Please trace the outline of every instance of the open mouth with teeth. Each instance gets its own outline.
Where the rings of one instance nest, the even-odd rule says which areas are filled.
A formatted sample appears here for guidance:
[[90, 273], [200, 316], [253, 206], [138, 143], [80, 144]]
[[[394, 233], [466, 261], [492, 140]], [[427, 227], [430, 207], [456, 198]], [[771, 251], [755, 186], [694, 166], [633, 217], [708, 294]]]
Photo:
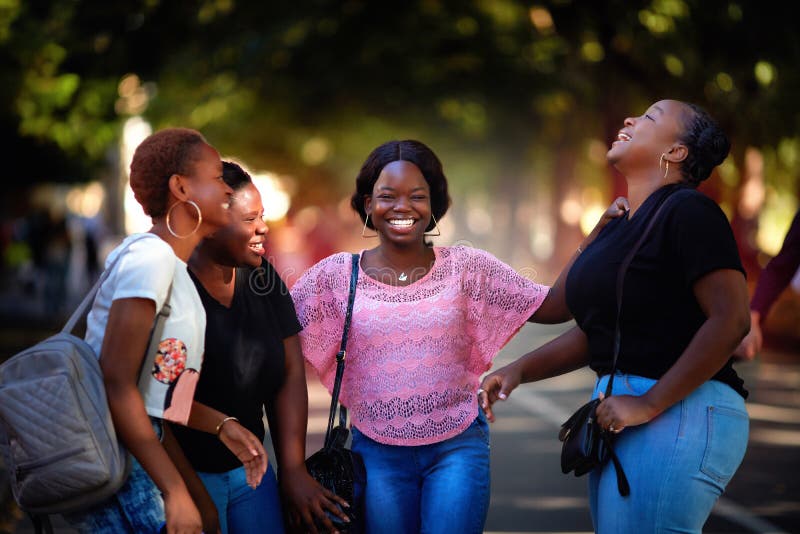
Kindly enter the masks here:
[[249, 249], [260, 256], [263, 256], [265, 252], [264, 245], [263, 247], [263, 242], [260, 242], [256, 243], [250, 243], [249, 245]]
[[388, 224], [394, 228], [403, 229], [411, 228], [416, 221], [412, 218], [407, 218], [399, 219], [389, 219]]

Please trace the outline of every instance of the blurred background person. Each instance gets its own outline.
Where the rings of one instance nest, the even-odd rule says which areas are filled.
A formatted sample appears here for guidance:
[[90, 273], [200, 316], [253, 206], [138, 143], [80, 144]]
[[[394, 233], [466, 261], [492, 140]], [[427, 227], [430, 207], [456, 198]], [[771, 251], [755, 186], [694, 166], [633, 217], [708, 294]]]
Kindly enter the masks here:
[[770, 260], [759, 276], [750, 305], [751, 326], [750, 331], [737, 348], [735, 354], [739, 357], [746, 360], [752, 360], [761, 352], [763, 345], [763, 326], [770, 310], [777, 299], [790, 283], [795, 292], [800, 292], [800, 245], [800, 210], [794, 217], [778, 254]]

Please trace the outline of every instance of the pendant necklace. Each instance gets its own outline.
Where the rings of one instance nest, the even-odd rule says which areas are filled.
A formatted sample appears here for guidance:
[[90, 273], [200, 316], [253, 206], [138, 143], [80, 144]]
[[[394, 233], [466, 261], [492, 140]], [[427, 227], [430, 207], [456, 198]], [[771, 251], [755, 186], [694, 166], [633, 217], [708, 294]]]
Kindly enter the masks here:
[[397, 274], [399, 270], [394, 265], [386, 256], [382, 251], [380, 253], [392, 269], [394, 272], [396, 277], [399, 282], [406, 282], [409, 278], [409, 277], [405, 270], [400, 271], [399, 274]]

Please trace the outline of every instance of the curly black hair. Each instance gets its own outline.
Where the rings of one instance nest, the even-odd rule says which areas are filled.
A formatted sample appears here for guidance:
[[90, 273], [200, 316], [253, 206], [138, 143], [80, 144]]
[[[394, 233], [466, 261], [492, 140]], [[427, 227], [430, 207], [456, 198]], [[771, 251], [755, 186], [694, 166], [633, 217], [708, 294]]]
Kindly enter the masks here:
[[[432, 213], [435, 219], [439, 220], [444, 216], [450, 205], [451, 201], [448, 191], [447, 179], [444, 174], [440, 160], [430, 148], [421, 142], [414, 140], [397, 140], [384, 143], [373, 150], [364, 163], [356, 179], [356, 188], [351, 198], [351, 205], [368, 227], [374, 229], [372, 221], [367, 219], [367, 214], [364, 206], [366, 197], [372, 195], [374, 186], [384, 167], [390, 163], [401, 160], [412, 163], [419, 168], [430, 188]], [[432, 219], [425, 231], [434, 229], [435, 223]]]
[[186, 175], [192, 173], [192, 166], [198, 156], [198, 148], [207, 143], [204, 137], [197, 131], [185, 128], [168, 128], [157, 132], [146, 138], [135, 150], [130, 167], [130, 184], [136, 199], [142, 206], [146, 214], [153, 218], [166, 215], [169, 196], [169, 179], [174, 174]]
[[730, 143], [727, 137], [720, 127], [705, 110], [696, 105], [684, 102], [685, 111], [683, 119], [684, 131], [679, 140], [688, 148], [688, 154], [681, 166], [681, 173], [684, 181], [695, 187], [710, 176], [713, 169], [725, 160], [730, 150]]

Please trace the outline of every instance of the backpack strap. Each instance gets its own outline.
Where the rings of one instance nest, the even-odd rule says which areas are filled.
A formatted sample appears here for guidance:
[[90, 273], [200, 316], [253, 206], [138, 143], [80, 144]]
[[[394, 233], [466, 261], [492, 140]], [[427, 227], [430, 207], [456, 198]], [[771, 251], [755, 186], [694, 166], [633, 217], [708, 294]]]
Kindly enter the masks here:
[[108, 267], [104, 269], [103, 273], [78, 306], [62, 329], [61, 333], [72, 333], [78, 323], [86, 318], [90, 308], [101, 286], [110, 275], [111, 272], [122, 256], [133, 244], [147, 237], [149, 234], [143, 234], [136, 239], [131, 240], [117, 255]]
[[[165, 323], [171, 312], [170, 299], [173, 285], [171, 281], [163, 306], [156, 316], [152, 326], [148, 344], [138, 375], [141, 383], [143, 370], [148, 369], [152, 369], [158, 352], [158, 348], [161, 341]], [[140, 382], [140, 390], [142, 385]]]

